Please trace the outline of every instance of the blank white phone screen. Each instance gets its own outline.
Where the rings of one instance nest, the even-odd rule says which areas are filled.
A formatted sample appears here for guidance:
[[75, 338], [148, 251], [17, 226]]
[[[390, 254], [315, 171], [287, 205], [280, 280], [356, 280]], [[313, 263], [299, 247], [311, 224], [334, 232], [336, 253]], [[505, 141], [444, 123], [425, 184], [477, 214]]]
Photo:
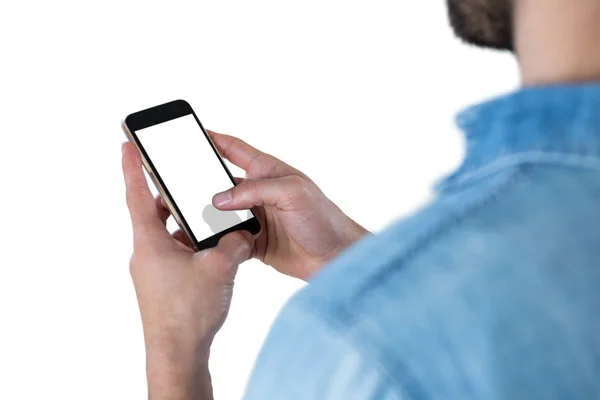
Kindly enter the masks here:
[[219, 211], [212, 204], [212, 197], [217, 193], [233, 187], [231, 180], [192, 114], [136, 131], [137, 136], [163, 182], [197, 240], [200, 241], [253, 217], [249, 211]]

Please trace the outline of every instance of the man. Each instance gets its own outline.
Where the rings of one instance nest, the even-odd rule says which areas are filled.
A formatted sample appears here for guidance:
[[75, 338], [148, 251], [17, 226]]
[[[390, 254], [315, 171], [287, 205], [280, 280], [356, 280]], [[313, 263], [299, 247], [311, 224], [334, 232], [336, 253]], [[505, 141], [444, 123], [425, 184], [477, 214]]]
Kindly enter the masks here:
[[458, 118], [470, 141], [464, 165], [440, 186], [437, 199], [421, 212], [377, 235], [369, 235], [331, 203], [306, 175], [232, 137], [211, 133], [223, 156], [247, 171], [247, 179], [234, 189], [214, 196], [215, 207], [225, 210], [259, 207], [265, 233], [255, 243], [242, 232], [225, 236], [216, 248], [195, 254], [164, 229], [167, 214], [160, 201], [152, 199], [142, 172], [140, 160], [132, 145], [124, 145], [124, 170], [134, 230], [134, 256], [130, 265], [142, 315], [147, 352], [147, 374], [151, 399], [212, 399], [208, 360], [211, 341], [226, 317], [236, 268], [249, 257], [257, 257], [285, 274], [310, 280], [311, 284], [293, 298], [277, 320], [258, 360], [245, 399], [553, 399], [600, 398], [600, 222], [600, 82], [600, 30], [600, 0], [448, 0], [450, 19], [458, 35], [470, 43], [517, 52], [524, 87], [520, 91], [467, 110]]

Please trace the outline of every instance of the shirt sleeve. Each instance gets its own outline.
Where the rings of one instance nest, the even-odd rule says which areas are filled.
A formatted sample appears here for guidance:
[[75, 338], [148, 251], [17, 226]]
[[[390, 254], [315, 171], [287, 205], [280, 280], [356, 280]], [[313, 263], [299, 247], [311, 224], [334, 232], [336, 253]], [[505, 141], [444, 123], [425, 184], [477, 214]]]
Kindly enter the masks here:
[[366, 359], [356, 347], [345, 338], [343, 332], [336, 332], [317, 316], [293, 303], [285, 307], [272, 328], [257, 361], [244, 397], [245, 400], [273, 400], [277, 399], [296, 400], [308, 400], [312, 399], [327, 400], [398, 400], [405, 399], [398, 387], [393, 384], [381, 366]]

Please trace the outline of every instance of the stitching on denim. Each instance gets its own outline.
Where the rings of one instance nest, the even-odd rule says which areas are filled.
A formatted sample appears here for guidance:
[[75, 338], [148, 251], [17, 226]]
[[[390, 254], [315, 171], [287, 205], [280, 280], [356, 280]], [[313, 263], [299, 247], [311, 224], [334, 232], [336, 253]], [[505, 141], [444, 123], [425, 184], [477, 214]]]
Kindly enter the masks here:
[[442, 189], [448, 188], [482, 178], [489, 175], [507, 168], [523, 164], [550, 164], [593, 169], [600, 170], [600, 159], [595, 156], [587, 156], [576, 154], [568, 154], [557, 152], [532, 151], [523, 153], [509, 155], [500, 157], [484, 166], [469, 172], [462, 173], [442, 184]]
[[[347, 304], [343, 306], [346, 310], [352, 309], [356, 309], [356, 298], [359, 296], [364, 298], [368, 294], [373, 292], [373, 288], [379, 286], [381, 282], [401, 264], [405, 264], [415, 257], [418, 253], [426, 248], [433, 243], [434, 239], [446, 234], [450, 230], [458, 226], [462, 222], [474, 213], [484, 208], [490, 203], [498, 198], [527, 174], [528, 170], [527, 166], [521, 165], [503, 182], [480, 199], [476, 199], [473, 203], [469, 204], [464, 208], [450, 211], [446, 219], [441, 219], [429, 230], [414, 239], [412, 245], [407, 246], [402, 252], [397, 259], [392, 259], [375, 274], [368, 279], [363, 286], [356, 290], [355, 296], [348, 299], [348, 303], [352, 303], [352, 307]], [[354, 317], [361, 312], [348, 313], [349, 316]]]
[[517, 182], [526, 174], [526, 166], [522, 166], [492, 191], [465, 208], [456, 211], [448, 215], [448, 219], [439, 221], [431, 230], [424, 232], [422, 236], [416, 238], [411, 246], [401, 252], [399, 258], [390, 260], [387, 264], [382, 266], [381, 270], [356, 291], [356, 295], [350, 298], [334, 311], [344, 313], [344, 318], [340, 318], [336, 315], [325, 313], [324, 308], [319, 306], [312, 299], [306, 304], [314, 307], [304, 307], [305, 304], [297, 301], [292, 301], [307, 314], [316, 318], [325, 326], [352, 345], [367, 359], [379, 366], [380, 371], [384, 371], [391, 383], [395, 383], [396, 389], [413, 396], [419, 393], [409, 393], [408, 384], [421, 393], [425, 393], [420, 382], [415, 379], [407, 366], [400, 361], [395, 362], [395, 368], [404, 379], [399, 379], [391, 368], [379, 357], [372, 357], [373, 353], [365, 341], [353, 334], [352, 327], [356, 326], [357, 318], [362, 312], [355, 299], [362, 297], [364, 301], [368, 295], [374, 293], [373, 289], [378, 286], [381, 282], [401, 264], [407, 264], [419, 251], [424, 249], [433, 242], [435, 238], [441, 236], [449, 230], [457, 226], [471, 214], [483, 208]]
[[[357, 325], [357, 320], [363, 312], [362, 308], [370, 296], [375, 293], [374, 289], [378, 286], [401, 265], [405, 265], [421, 252], [434, 243], [436, 238], [443, 236], [456, 227], [474, 213], [484, 208], [503, 194], [528, 174], [529, 167], [521, 165], [503, 182], [484, 196], [463, 208], [449, 213], [446, 220], [442, 219], [429, 230], [424, 232], [420, 237], [415, 238], [412, 244], [401, 253], [397, 259], [392, 259], [375, 274], [368, 279], [362, 287], [358, 288], [353, 296], [348, 299], [346, 303], [342, 304], [340, 309], [347, 317], [346, 321], [336, 319], [335, 323], [339, 325], [338, 329], [349, 330], [350, 327]], [[404, 363], [397, 361], [400, 365], [400, 372], [407, 379], [401, 380], [395, 379], [393, 373], [388, 373], [405, 392], [405, 386], [408, 382], [412, 386], [416, 386], [420, 392], [424, 393], [420, 383], [412, 375]], [[353, 343], [360, 343], [360, 347], [367, 351], [369, 350], [363, 340], [357, 338], [352, 340]], [[378, 362], [387, 370], [387, 363], [378, 358]], [[328, 314], [327, 319], [332, 317]], [[357, 299], [362, 300], [357, 303]]]
[[[486, 195], [464, 208], [449, 213], [446, 219], [441, 221], [413, 241], [413, 244], [404, 250], [397, 259], [392, 259], [385, 265], [361, 287], [356, 291], [354, 296], [348, 299], [346, 303], [341, 305], [341, 308], [348, 318], [345, 322], [337, 321], [341, 328], [347, 329], [356, 324], [359, 317], [362, 313], [362, 305], [366, 304], [369, 296], [375, 293], [373, 289], [377, 287], [394, 271], [398, 269], [398, 265], [406, 264], [418, 254], [432, 244], [436, 238], [440, 237], [456, 227], [474, 213], [484, 208], [499, 197], [526, 175], [528, 167], [522, 166], [513, 172], [513, 174]], [[400, 381], [396, 380], [400, 386], [409, 382], [417, 387], [421, 386], [404, 365], [401, 371], [407, 379]], [[357, 340], [354, 342], [360, 342], [363, 348], [366, 347], [362, 340]], [[386, 364], [383, 360], [379, 360], [385, 369]], [[360, 302], [355, 301], [362, 297]]]

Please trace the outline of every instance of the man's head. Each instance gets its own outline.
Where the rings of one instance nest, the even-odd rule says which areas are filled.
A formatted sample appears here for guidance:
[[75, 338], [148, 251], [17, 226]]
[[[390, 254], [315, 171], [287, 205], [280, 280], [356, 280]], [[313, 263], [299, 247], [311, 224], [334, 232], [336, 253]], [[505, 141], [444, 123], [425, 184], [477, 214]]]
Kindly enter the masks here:
[[480, 46], [512, 51], [514, 49], [513, 34], [513, 0], [447, 0], [449, 16], [451, 24], [457, 36], [469, 43]]

